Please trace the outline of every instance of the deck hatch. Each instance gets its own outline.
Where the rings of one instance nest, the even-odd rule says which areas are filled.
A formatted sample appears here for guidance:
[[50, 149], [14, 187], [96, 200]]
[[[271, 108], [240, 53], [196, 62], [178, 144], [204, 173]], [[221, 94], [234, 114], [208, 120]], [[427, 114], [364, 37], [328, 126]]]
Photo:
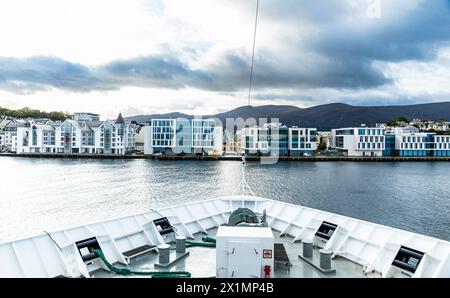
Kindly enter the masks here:
[[162, 235], [168, 234], [174, 232], [174, 230], [167, 217], [163, 217], [155, 220], [153, 222], [161, 236]]
[[97, 240], [94, 236], [91, 238], [86, 239], [76, 242], [75, 244], [84, 262], [90, 261], [95, 259], [99, 256], [93, 252], [96, 249], [101, 249]]
[[407, 247], [401, 246], [392, 264], [393, 265], [399, 268], [407, 271], [411, 273], [415, 273], [424, 255], [424, 253]]
[[332, 236], [337, 227], [335, 224], [324, 221], [323, 221], [321, 225], [317, 231], [315, 235], [319, 237], [324, 239], [329, 240]]
[[281, 268], [279, 269], [289, 270], [292, 265], [290, 261], [287, 253], [283, 243], [275, 243], [274, 246], [274, 255], [275, 269]]

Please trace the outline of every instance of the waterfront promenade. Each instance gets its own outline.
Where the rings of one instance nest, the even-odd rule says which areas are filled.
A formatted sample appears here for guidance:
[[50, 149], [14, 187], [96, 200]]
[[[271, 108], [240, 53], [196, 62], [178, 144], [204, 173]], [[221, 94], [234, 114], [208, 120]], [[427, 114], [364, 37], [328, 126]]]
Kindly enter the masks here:
[[[69, 158], [92, 159], [140, 159], [163, 160], [182, 160], [215, 161], [241, 161], [241, 156], [199, 156], [187, 155], [181, 156], [159, 155], [158, 156], [137, 154], [127, 155], [99, 154], [62, 154], [40, 153], [27, 153], [23, 154], [7, 153], [1, 153], [0, 157], [4, 156], [13, 157], [40, 158]], [[324, 156], [305, 157], [276, 157], [280, 161], [288, 161], [321, 162], [339, 161], [362, 162], [450, 162], [450, 157], [434, 157], [430, 156], [420, 157], [374, 157], [370, 156], [364, 157], [349, 157], [339, 156], [341, 157]], [[246, 161], [259, 161], [263, 158], [256, 156], [246, 156]], [[269, 157], [273, 159], [274, 157]]]

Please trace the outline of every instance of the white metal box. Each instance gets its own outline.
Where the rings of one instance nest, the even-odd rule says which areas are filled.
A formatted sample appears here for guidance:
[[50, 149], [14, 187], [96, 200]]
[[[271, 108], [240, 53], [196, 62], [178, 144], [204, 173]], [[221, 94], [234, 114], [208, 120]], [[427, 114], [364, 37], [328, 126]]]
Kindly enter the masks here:
[[216, 236], [216, 273], [218, 278], [248, 278], [273, 277], [274, 263], [274, 238], [271, 228], [265, 227], [230, 226], [220, 226]]

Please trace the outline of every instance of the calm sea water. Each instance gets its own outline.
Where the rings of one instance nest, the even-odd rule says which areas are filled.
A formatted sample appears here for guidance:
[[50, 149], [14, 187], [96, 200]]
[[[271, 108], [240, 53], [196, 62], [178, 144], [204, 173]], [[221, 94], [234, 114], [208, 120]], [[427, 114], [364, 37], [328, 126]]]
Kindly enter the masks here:
[[[203, 161], [99, 160], [53, 159], [40, 159], [0, 157], [0, 241], [26, 236], [45, 230], [52, 230], [99, 220], [141, 212], [149, 209], [232, 194], [241, 177], [241, 162], [232, 161], [211, 162]], [[450, 241], [450, 163], [364, 163], [342, 162], [281, 162], [274, 165], [262, 165], [258, 163], [249, 163], [247, 167], [247, 180], [257, 195], [269, 198], [303, 205], [445, 239]]]

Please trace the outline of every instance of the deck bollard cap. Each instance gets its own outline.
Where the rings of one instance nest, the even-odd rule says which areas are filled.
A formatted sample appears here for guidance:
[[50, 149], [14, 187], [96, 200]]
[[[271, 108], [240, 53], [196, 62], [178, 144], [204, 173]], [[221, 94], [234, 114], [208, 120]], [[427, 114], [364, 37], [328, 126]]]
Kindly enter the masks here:
[[302, 241], [303, 243], [308, 244], [312, 244], [313, 242], [313, 240], [311, 239], [306, 239]]
[[185, 240], [186, 238], [186, 236], [178, 235], [177, 237], [176, 235], [176, 240]]
[[168, 244], [160, 244], [159, 246], [158, 244], [158, 249], [169, 249], [170, 247], [170, 245]]
[[329, 255], [333, 253], [331, 252], [333, 251], [325, 249], [321, 249], [319, 250], [320, 254], [322, 254]]

